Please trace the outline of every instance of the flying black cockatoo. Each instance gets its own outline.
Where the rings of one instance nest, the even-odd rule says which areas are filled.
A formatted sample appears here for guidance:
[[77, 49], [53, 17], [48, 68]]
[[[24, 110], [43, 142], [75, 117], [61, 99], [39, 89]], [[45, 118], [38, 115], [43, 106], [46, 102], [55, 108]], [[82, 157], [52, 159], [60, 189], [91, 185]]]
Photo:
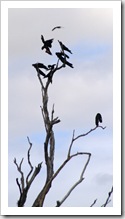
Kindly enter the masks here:
[[66, 59], [66, 54], [65, 54], [61, 52], [56, 52], [57, 57], [61, 60], [61, 62], [67, 65], [72, 68], [74, 68], [72, 64], [73, 63], [68, 62]]
[[57, 26], [53, 28], [52, 31], [54, 31], [56, 29], [60, 29], [64, 27], [61, 26]]
[[102, 117], [100, 113], [97, 113], [96, 117], [95, 118], [95, 123], [97, 127], [99, 126], [99, 122], [102, 123]]
[[[44, 72], [39, 69], [38, 65], [39, 63], [38, 64], [36, 63], [31, 65], [36, 69], [37, 73], [45, 77], [46, 76]], [[41, 63], [40, 62], [40, 64], [41, 64]]]
[[62, 51], [65, 51], [63, 50], [67, 51], [72, 54], [71, 50], [68, 49], [62, 42], [58, 40], [59, 43], [61, 47]]
[[41, 39], [44, 45], [41, 47], [42, 50], [45, 49], [45, 52], [51, 55], [53, 54], [51, 52], [50, 49], [52, 46], [53, 39], [47, 40], [45, 42], [43, 35], [41, 35]]

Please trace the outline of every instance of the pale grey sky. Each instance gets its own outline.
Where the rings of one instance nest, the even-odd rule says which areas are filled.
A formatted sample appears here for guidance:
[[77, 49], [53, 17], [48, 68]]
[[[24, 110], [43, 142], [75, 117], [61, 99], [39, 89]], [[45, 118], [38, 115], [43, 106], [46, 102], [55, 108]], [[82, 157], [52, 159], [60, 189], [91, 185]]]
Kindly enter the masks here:
[[[55, 169], [64, 160], [71, 140], [73, 128], [76, 130], [76, 135], [84, 133], [95, 127], [94, 121], [96, 113], [101, 112], [103, 119], [103, 126], [108, 127], [104, 130], [98, 129], [85, 138], [80, 140], [74, 145], [73, 152], [84, 151], [92, 153], [92, 158], [88, 167], [85, 173], [85, 180], [74, 191], [62, 206], [79, 207], [86, 207], [91, 205], [94, 199], [98, 199], [96, 206], [101, 206], [105, 201], [108, 193], [112, 186], [113, 164], [112, 125], [113, 116], [112, 112], [113, 108], [113, 92], [112, 88], [113, 80], [113, 14], [112, 9], [100, 9], [9, 9], [9, 28], [8, 36], [9, 48], [8, 52], [9, 56], [9, 149], [9, 181], [9, 206], [15, 206], [19, 196], [19, 192], [15, 180], [18, 175], [16, 168], [13, 163], [13, 158], [16, 157], [18, 161], [25, 156], [28, 145], [26, 137], [29, 136], [33, 146], [31, 153], [31, 158], [35, 166], [43, 157], [43, 148], [40, 146], [43, 145], [45, 133], [40, 109], [41, 101], [41, 96], [40, 87], [35, 70], [33, 69], [32, 64], [36, 62], [41, 62], [45, 64], [52, 64], [57, 61], [55, 52], [59, 51], [59, 46], [57, 40], [61, 40], [64, 44], [70, 48], [73, 53], [70, 57], [71, 64], [73, 62], [74, 69], [67, 67], [55, 73], [52, 86], [50, 84], [49, 95], [49, 106], [51, 109], [53, 102], [55, 105], [55, 115], [59, 116], [62, 122], [55, 126], [56, 141], [55, 164]], [[78, 161], [71, 162], [54, 182], [52, 188], [45, 201], [45, 206], [55, 206], [57, 200], [62, 199], [65, 194], [77, 178], [82, 164], [86, 161], [84, 157]], [[45, 164], [41, 173], [34, 182], [25, 206], [31, 206], [41, 187], [41, 179], [44, 184], [45, 170]], [[44, 53], [41, 49], [42, 43], [40, 38], [42, 33], [46, 39], [54, 38], [52, 51], [53, 55], [52, 57]], [[51, 29], [58, 24], [65, 28], [51, 32]], [[27, 171], [27, 162], [25, 158], [23, 169]], [[111, 201], [108, 206], [113, 206]]]

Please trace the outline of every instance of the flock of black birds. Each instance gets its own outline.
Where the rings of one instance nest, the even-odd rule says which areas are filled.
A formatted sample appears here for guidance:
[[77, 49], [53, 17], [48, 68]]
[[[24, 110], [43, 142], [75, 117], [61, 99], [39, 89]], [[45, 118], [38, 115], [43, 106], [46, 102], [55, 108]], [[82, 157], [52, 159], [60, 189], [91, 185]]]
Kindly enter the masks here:
[[[55, 68], [56, 64], [49, 65], [47, 66], [42, 63], [36, 63], [31, 65], [36, 69], [37, 73], [41, 75], [45, 78], [48, 78], [51, 83], [52, 83], [52, 78], [55, 71]], [[58, 39], [59, 46], [60, 44], [61, 51], [55, 53], [59, 60], [63, 63], [64, 67], [66, 66], [64, 65], [67, 65], [72, 68], [74, 68], [72, 63], [71, 63], [66, 60], [70, 58], [69, 57], [65, 52], [65, 51], [70, 53], [71, 54], [72, 54], [71, 50], [67, 47], [60, 41]], [[52, 54], [50, 49], [52, 48], [52, 44], [54, 39], [45, 40], [42, 34], [41, 37], [41, 38], [43, 45], [41, 48], [43, 51], [45, 48], [45, 52], [49, 54], [49, 55], [53, 55]], [[97, 113], [96, 117], [95, 118], [95, 123], [96, 127], [98, 127], [100, 122], [101, 124], [102, 122], [102, 117], [100, 113]], [[57, 26], [52, 29], [53, 32], [56, 28], [57, 29], [63, 28], [61, 26]], [[47, 71], [49, 71], [50, 72], [46, 74], [40, 69], [43, 69]]]
[[[51, 83], [52, 83], [52, 78], [55, 71], [55, 68], [56, 64], [54, 64], [46, 66], [42, 63], [36, 63], [31, 65], [36, 69], [37, 73], [41, 75], [45, 78], [48, 78]], [[63, 67], [65, 67], [67, 65], [72, 68], [73, 68], [73, 64], [66, 60], [70, 58], [69, 57], [65, 52], [66, 51], [72, 54], [71, 50], [67, 47], [60, 41], [58, 39], [58, 42], [60, 46], [61, 51], [55, 53], [58, 59], [59, 60], [63, 63]], [[43, 44], [41, 48], [43, 50], [47, 53], [47, 54], [52, 55], [51, 48], [52, 48], [52, 44], [54, 40], [53, 38], [48, 40], [45, 40], [43, 35], [41, 35], [41, 39]], [[57, 26], [52, 29], [53, 32], [55, 29], [59, 29], [64, 27], [58, 26]], [[40, 69], [45, 69], [43, 70], [49, 71], [47, 74]]]

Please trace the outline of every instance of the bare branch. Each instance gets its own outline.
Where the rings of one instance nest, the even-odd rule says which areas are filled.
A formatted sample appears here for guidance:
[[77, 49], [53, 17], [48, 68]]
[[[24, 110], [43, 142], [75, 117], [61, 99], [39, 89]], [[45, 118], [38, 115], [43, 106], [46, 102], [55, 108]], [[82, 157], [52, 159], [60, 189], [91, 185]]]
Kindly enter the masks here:
[[[88, 155], [88, 158], [86, 163], [83, 169], [79, 179], [70, 189], [61, 201], [57, 201], [57, 205], [60, 205], [55, 207], [58, 207], [62, 205], [62, 204], [68, 197], [71, 193], [76, 187], [77, 186], [84, 180], [83, 176], [86, 169], [90, 160], [91, 156], [91, 154], [89, 153], [77, 153], [77, 155], [82, 154], [83, 155], [84, 154]], [[72, 157], [76, 156], [76, 154], [75, 154], [70, 157]]]
[[95, 199], [93, 203], [92, 203], [90, 207], [93, 207], [97, 201], [97, 199]]
[[105, 129], [106, 127], [99, 126], [97, 127], [96, 125], [96, 127], [87, 132], [88, 133], [82, 134], [73, 139], [73, 141], [77, 140], [78, 138], [83, 137], [87, 135], [95, 130], [100, 127], [100, 128]]
[[37, 176], [41, 169], [43, 161], [42, 163], [41, 161], [41, 164], [40, 162], [36, 168], [35, 166], [35, 169], [27, 185], [28, 187], [29, 188], [34, 180], [36, 176]]
[[28, 150], [27, 156], [29, 167], [30, 165], [31, 171], [30, 169], [29, 173], [26, 178], [26, 184], [28, 184], [28, 179], [31, 174], [33, 170], [33, 167], [30, 160], [30, 151], [32, 147], [32, 143], [30, 141], [29, 137], [27, 135], [28, 142], [30, 146]]
[[22, 189], [21, 188], [22, 192], [24, 188], [24, 175], [21, 169], [21, 168], [23, 161], [24, 158], [23, 157], [19, 165], [17, 164], [16, 159], [17, 158], [14, 158], [14, 162], [17, 167], [18, 172], [21, 174], [21, 178], [20, 178]]
[[40, 83], [43, 90], [45, 89], [41, 78], [39, 72], [37, 75]]
[[18, 186], [20, 193], [21, 196], [21, 188], [20, 184], [18, 180], [18, 178], [16, 178], [16, 182]]
[[109, 202], [111, 201], [110, 198], [113, 192], [113, 185], [111, 189], [111, 190], [108, 194], [108, 196], [105, 203], [100, 207], [106, 207]]
[[17, 163], [16, 158], [14, 158], [14, 162], [17, 168], [17, 169], [21, 175], [21, 180], [20, 178], [21, 183], [19, 183], [18, 178], [16, 178], [16, 182], [18, 186], [20, 192], [20, 196], [18, 201], [17, 203], [18, 207], [23, 207], [25, 202], [26, 202], [27, 194], [30, 187], [36, 176], [37, 176], [41, 169], [42, 162], [38, 164], [38, 165], [35, 169], [29, 181], [29, 176], [30, 176], [33, 170], [33, 167], [30, 160], [30, 151], [32, 147], [32, 143], [30, 141], [29, 137], [27, 137], [30, 147], [29, 148], [27, 154], [28, 163], [31, 169], [26, 178], [26, 186], [24, 186], [24, 175], [21, 169], [23, 161], [23, 157], [19, 165]]
[[43, 205], [44, 200], [46, 195], [48, 191], [51, 186], [52, 181], [53, 181], [64, 167], [72, 158], [80, 155], [87, 155], [91, 157], [91, 153], [85, 152], [78, 152], [74, 154], [67, 158], [57, 170], [53, 175], [50, 180], [46, 182], [46, 184], [42, 190], [39, 194], [34, 203], [33, 202], [33, 207], [42, 207]]

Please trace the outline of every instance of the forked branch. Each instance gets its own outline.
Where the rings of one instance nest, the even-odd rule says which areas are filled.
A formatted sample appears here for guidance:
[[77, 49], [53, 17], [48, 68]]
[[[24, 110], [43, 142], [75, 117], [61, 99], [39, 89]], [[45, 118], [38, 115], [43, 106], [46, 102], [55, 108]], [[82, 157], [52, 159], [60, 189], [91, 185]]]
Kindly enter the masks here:
[[[111, 199], [110, 199], [113, 192], [113, 185], [111, 189], [111, 190], [108, 194], [108, 196], [105, 202], [101, 207], [106, 207], [108, 204], [109, 203], [111, 202]], [[95, 199], [93, 203], [92, 203], [90, 207], [93, 207], [97, 201], [97, 199]]]
[[88, 155], [88, 158], [86, 163], [85, 166], [84, 166], [79, 179], [70, 189], [67, 193], [63, 198], [61, 201], [57, 201], [57, 206], [55, 207], [60, 207], [64, 201], [68, 198], [72, 191], [84, 180], [83, 176], [88, 165], [91, 157], [91, 153], [79, 153], [81, 154], [77, 153], [77, 155]]
[[[17, 203], [18, 207], [23, 207], [25, 203], [27, 196], [28, 191], [30, 187], [36, 176], [37, 176], [41, 169], [42, 162], [38, 164], [37, 168], [36, 166], [33, 173], [33, 167], [31, 163], [30, 156], [30, 151], [32, 147], [32, 143], [30, 142], [29, 137], [27, 137], [29, 145], [30, 145], [27, 153], [27, 157], [28, 163], [30, 167], [30, 170], [28, 174], [27, 175], [26, 180], [26, 184], [25, 186], [24, 179], [24, 174], [22, 170], [23, 157], [19, 165], [17, 163], [16, 158], [14, 158], [14, 162], [16, 166], [18, 171], [21, 174], [20, 183], [17, 177], [16, 179], [16, 182], [18, 186], [20, 194], [20, 195], [19, 199]], [[29, 176], [31, 175], [31, 177]], [[30, 177], [30, 180], [29, 178]]]

